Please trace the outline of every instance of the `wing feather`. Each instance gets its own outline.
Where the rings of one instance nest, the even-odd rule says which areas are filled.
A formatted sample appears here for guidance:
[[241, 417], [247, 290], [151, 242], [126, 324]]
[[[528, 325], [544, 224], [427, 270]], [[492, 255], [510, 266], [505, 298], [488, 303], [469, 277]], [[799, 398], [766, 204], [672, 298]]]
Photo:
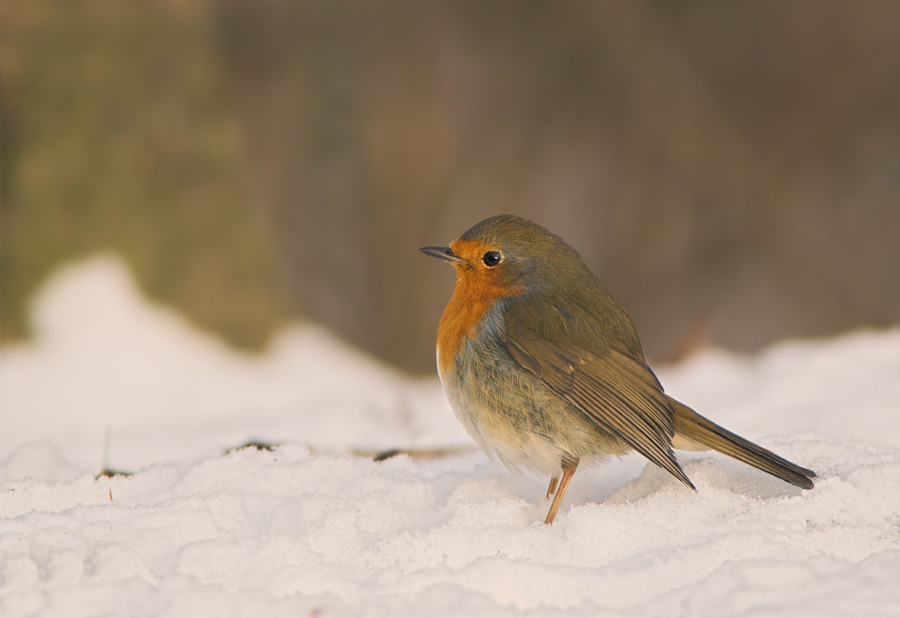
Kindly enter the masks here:
[[687, 486], [694, 488], [675, 458], [671, 446], [674, 430], [673, 420], [674, 412], [655, 376], [646, 366], [626, 355], [611, 349], [599, 354], [583, 350], [576, 347], [552, 343], [544, 339], [523, 337], [507, 333], [505, 343], [510, 355], [524, 368], [540, 379], [559, 396], [576, 407], [595, 423], [633, 448], [655, 464], [669, 472]]

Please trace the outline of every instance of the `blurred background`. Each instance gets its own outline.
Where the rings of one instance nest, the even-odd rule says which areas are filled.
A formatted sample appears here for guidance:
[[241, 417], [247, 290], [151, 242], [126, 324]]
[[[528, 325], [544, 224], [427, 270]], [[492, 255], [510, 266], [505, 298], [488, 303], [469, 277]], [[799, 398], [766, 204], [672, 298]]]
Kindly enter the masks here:
[[779, 338], [828, 335], [865, 326], [900, 324], [900, 3], [839, 1], [545, 2], [522, 0], [376, 1], [198, 0], [31, 0], [0, 2], [0, 319], [4, 344], [29, 337], [28, 302], [53, 270], [69, 260], [108, 250], [123, 256], [147, 294], [243, 349], [261, 349], [276, 330], [299, 318], [321, 323], [346, 340], [414, 374], [432, 373], [436, 323], [454, 285], [452, 270], [418, 253], [419, 246], [445, 244], [488, 215], [515, 213], [538, 221], [573, 244], [629, 310], [652, 360], [675, 360], [708, 343], [749, 352]]

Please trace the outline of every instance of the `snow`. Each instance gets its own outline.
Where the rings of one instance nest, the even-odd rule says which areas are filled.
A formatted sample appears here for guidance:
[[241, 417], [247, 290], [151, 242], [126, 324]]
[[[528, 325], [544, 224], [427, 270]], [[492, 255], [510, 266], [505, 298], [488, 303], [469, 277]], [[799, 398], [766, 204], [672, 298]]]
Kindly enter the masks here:
[[[477, 451], [456, 421], [435, 379], [413, 380], [363, 355], [314, 326], [298, 325], [281, 334], [261, 357], [240, 353], [140, 297], [125, 267], [113, 256], [102, 256], [64, 268], [49, 282], [34, 304], [35, 341], [2, 350], [0, 368], [0, 616], [827, 616], [896, 616], [900, 610], [900, 330], [857, 332], [827, 341], [784, 342], [751, 357], [711, 349], [657, 373], [668, 391], [705, 415], [819, 473], [815, 489], [805, 492], [721, 456], [706, 453], [678, 453], [699, 493], [694, 493], [634, 455], [577, 473], [554, 525], [544, 526], [546, 479], [512, 474]], [[396, 448], [440, 456], [399, 456], [379, 462], [358, 454]], [[226, 450], [253, 440], [283, 444], [274, 450]], [[134, 472], [133, 476], [94, 477], [103, 467]]]

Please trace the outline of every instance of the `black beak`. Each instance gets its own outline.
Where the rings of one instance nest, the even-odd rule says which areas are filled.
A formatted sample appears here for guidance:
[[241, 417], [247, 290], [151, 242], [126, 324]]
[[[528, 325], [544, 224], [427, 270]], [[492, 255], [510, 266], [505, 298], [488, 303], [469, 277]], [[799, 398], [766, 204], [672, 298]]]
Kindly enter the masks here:
[[455, 255], [449, 247], [424, 247], [419, 250], [427, 255], [455, 264], [460, 264], [465, 263], [465, 260]]

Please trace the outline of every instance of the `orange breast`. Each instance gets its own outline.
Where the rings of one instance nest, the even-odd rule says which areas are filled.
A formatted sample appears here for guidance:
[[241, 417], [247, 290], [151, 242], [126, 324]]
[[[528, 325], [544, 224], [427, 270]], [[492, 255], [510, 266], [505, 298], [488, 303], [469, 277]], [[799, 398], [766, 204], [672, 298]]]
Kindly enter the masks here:
[[465, 338], [475, 336], [485, 314], [498, 299], [519, 293], [518, 289], [507, 284], [489, 280], [478, 273], [471, 272], [462, 267], [458, 267], [458, 278], [454, 292], [442, 316], [438, 331], [438, 362], [442, 374], [452, 368], [456, 356]]

